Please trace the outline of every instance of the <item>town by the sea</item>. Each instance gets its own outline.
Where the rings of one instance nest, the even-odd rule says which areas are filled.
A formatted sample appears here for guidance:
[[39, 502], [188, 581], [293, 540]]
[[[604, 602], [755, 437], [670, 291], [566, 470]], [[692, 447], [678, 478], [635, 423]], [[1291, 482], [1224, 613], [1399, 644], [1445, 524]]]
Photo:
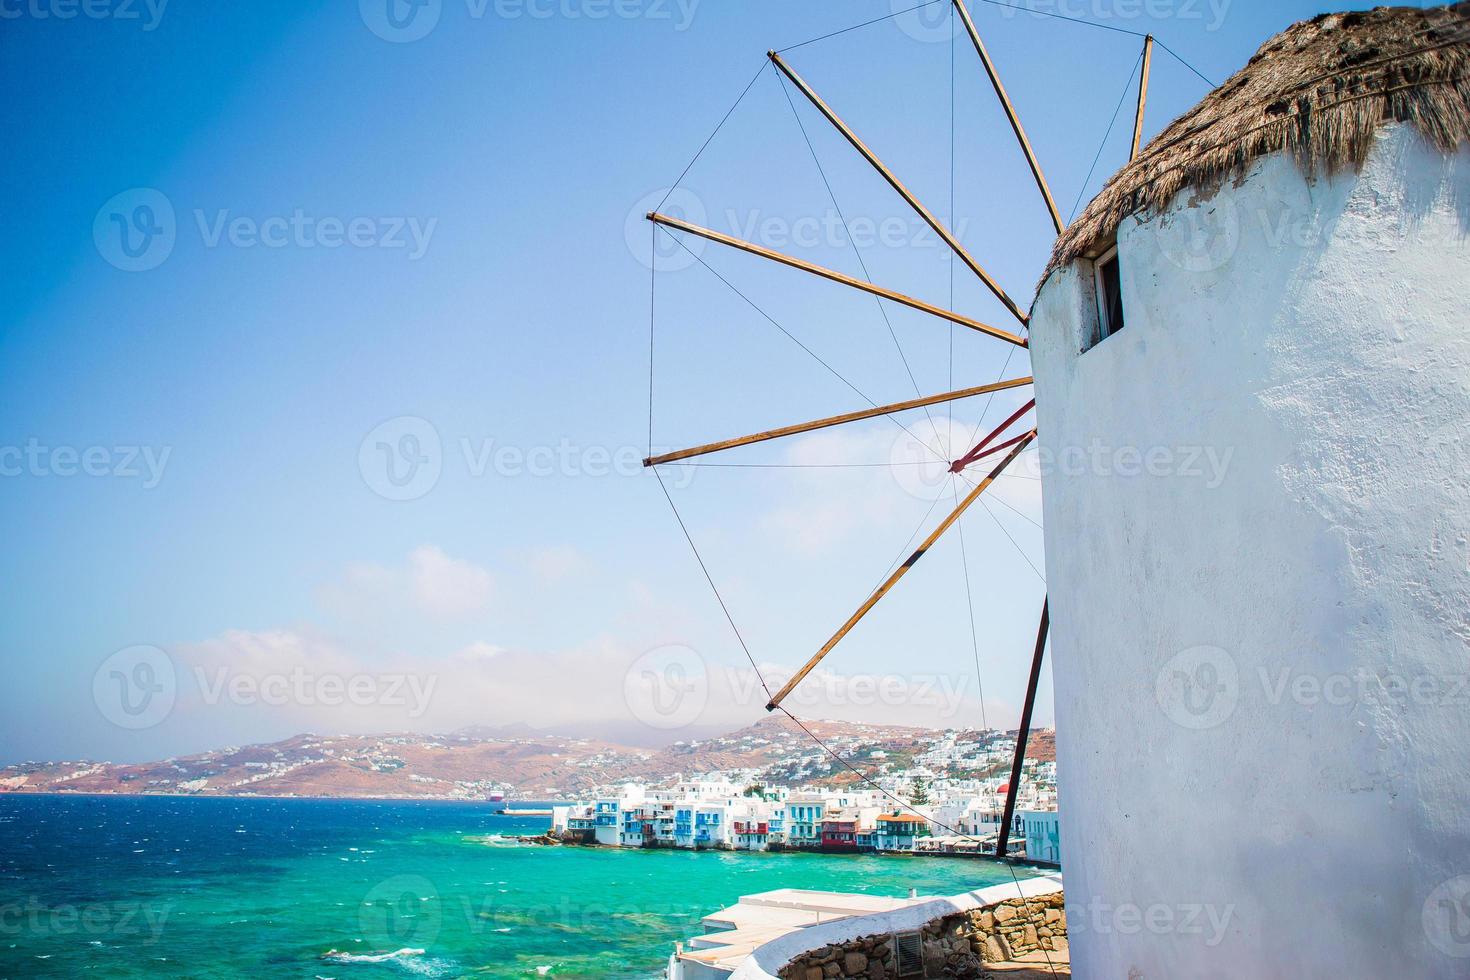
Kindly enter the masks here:
[[701, 932], [700, 919], [750, 894], [784, 887], [895, 896], [954, 894], [1032, 873], [983, 859], [534, 846], [515, 839], [547, 830], [549, 818], [505, 815], [489, 804], [352, 801], [0, 795], [0, 977], [291, 977], [371, 980], [380, 977], [543, 977], [637, 980], [662, 976], [674, 943]]

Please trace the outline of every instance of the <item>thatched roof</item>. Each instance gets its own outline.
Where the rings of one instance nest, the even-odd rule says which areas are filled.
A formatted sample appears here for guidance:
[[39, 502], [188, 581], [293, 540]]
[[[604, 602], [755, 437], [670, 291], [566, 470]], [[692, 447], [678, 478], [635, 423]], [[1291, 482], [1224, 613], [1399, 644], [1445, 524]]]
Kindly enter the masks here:
[[1363, 164], [1378, 127], [1389, 120], [1409, 121], [1427, 138], [1447, 152], [1470, 140], [1470, 0], [1447, 7], [1384, 7], [1368, 11], [1324, 15], [1295, 25], [1267, 42], [1246, 66], [1148, 144], [1136, 159], [1116, 174], [1075, 223], [1059, 237], [1047, 273], [1090, 252], [1114, 233], [1125, 217], [1137, 213], [1157, 213], [1185, 186], [1212, 190], [1263, 155], [1290, 149], [1307, 174]]

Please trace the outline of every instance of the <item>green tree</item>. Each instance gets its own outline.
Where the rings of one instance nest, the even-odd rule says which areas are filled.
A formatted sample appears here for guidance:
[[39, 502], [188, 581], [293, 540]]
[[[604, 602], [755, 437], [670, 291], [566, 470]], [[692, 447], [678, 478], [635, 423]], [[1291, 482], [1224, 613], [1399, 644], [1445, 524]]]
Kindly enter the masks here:
[[922, 777], [916, 777], [913, 782], [911, 789], [910, 802], [915, 805], [924, 805], [929, 803], [930, 799], [927, 781]]

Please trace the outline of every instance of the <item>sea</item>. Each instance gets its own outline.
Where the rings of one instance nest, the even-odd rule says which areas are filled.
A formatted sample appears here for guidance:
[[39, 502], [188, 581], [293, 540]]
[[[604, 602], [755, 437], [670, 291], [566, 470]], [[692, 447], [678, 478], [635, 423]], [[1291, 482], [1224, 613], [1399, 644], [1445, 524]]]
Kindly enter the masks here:
[[514, 839], [546, 831], [550, 818], [505, 815], [493, 804], [146, 797], [29, 796], [0, 794], [0, 977], [287, 977], [365, 980], [414, 977], [553, 978], [644, 980], [662, 976], [674, 943], [701, 932], [700, 919], [745, 895], [780, 888], [833, 890], [889, 896], [947, 895], [1012, 880], [1012, 868], [987, 860], [850, 855], [776, 854], [534, 846]]

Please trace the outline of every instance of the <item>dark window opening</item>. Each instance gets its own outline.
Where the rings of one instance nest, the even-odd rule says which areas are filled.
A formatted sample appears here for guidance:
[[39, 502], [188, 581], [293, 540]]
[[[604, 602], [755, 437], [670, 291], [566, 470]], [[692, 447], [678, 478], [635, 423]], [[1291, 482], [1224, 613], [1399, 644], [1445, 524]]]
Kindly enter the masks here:
[[1126, 324], [1121, 292], [1121, 272], [1118, 251], [1116, 246], [1095, 262], [1096, 271], [1099, 317], [1098, 341], [1103, 340], [1121, 331]]

